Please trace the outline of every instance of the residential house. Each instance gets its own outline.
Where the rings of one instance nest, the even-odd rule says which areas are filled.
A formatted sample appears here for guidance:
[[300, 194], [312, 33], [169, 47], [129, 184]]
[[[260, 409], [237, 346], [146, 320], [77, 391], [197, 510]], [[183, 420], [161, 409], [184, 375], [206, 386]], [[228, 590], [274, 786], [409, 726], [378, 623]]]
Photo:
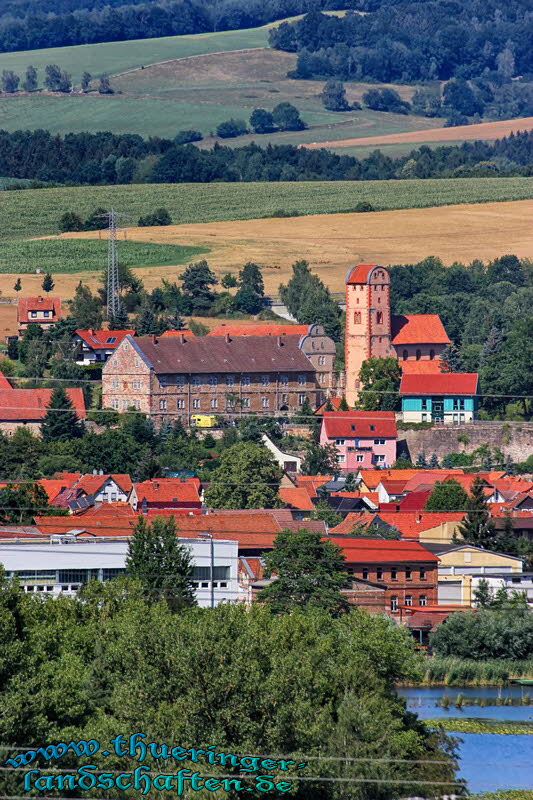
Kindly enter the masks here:
[[308, 397], [313, 407], [322, 402], [327, 388], [332, 380], [335, 346], [332, 339], [323, 353], [306, 352], [314, 337], [229, 336], [184, 338], [185, 336], [166, 338], [147, 336], [134, 339], [127, 335], [103, 367], [103, 407], [122, 411], [132, 407], [150, 415], [157, 425], [181, 417], [188, 421], [193, 413], [205, 413], [237, 416], [241, 411], [268, 414], [297, 411]]
[[404, 422], [431, 422], [443, 424], [460, 424], [473, 421], [477, 414], [478, 373], [437, 373], [428, 375], [406, 374], [402, 376], [400, 387], [400, 393], [402, 404], [402, 414]]
[[44, 329], [47, 329], [57, 322], [61, 315], [61, 300], [57, 297], [26, 297], [18, 299], [17, 310], [17, 316], [18, 334], [21, 338], [29, 325], [38, 325]]
[[132, 329], [128, 330], [92, 330], [94, 329], [83, 330], [77, 329], [72, 338], [77, 351], [77, 363], [88, 365], [101, 362], [105, 362], [127, 335], [134, 336], [136, 332]]
[[339, 467], [342, 472], [355, 472], [359, 469], [368, 469], [374, 467], [390, 467], [396, 459], [396, 446], [397, 432], [394, 412], [373, 412], [338, 411], [334, 412], [324, 412], [321, 425], [320, 445], [333, 444], [336, 448]]
[[386, 268], [373, 264], [360, 264], [348, 270], [346, 277], [346, 329], [345, 340], [346, 398], [350, 407], [356, 402], [360, 387], [359, 372], [364, 361], [372, 357], [396, 357], [400, 362], [415, 361], [426, 361], [435, 363], [435, 372], [439, 371], [438, 358], [450, 341], [439, 317], [431, 314], [395, 316], [391, 314], [390, 299], [390, 277]]
[[136, 497], [134, 508], [144, 512], [150, 509], [172, 509], [178, 514], [202, 514], [202, 502], [199, 494], [200, 482], [198, 478], [186, 480], [167, 478], [158, 478], [134, 484], [134, 489]]
[[440, 561], [438, 571], [438, 604], [470, 606], [474, 605], [474, 592], [473, 575], [487, 576], [522, 573], [523, 564], [520, 558], [486, 550], [469, 544], [455, 545], [447, 545], [426, 543], [425, 547], [439, 557]]
[[438, 543], [447, 544], [451, 542], [454, 534], [458, 531], [458, 527], [464, 516], [464, 512], [389, 512], [380, 510], [374, 514], [350, 514], [337, 526], [329, 532], [333, 534], [348, 534], [356, 527], [371, 525], [380, 525], [399, 532], [402, 539], [417, 541], [424, 545], [428, 543]]
[[[0, 388], [0, 431], [10, 435], [20, 426], [26, 427], [33, 433], [39, 436], [41, 423], [47, 412], [53, 389], [22, 389]], [[82, 388], [69, 388], [66, 392], [79, 419], [82, 420], [86, 418], [86, 411]]]
[[300, 472], [301, 468], [302, 458], [293, 454], [284, 452], [274, 444], [270, 438], [266, 434], [262, 434], [261, 438], [264, 445], [271, 453], [278, 464], [285, 473], [293, 473]]
[[437, 603], [438, 557], [416, 542], [331, 535], [327, 538], [342, 549], [346, 562], [345, 568], [349, 575], [385, 586], [385, 602], [388, 612], [395, 616], [400, 614], [400, 606], [418, 606], [433, 605]]

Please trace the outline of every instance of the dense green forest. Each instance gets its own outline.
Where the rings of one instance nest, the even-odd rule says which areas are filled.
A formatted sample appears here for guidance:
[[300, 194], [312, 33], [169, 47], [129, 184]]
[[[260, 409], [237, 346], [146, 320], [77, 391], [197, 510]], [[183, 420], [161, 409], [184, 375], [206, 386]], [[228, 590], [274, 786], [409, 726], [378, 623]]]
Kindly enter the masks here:
[[475, 141], [456, 146], [444, 146], [433, 149], [423, 146], [407, 155], [394, 159], [377, 150], [363, 160], [322, 150], [310, 150], [290, 145], [269, 145], [262, 147], [254, 143], [238, 148], [215, 145], [211, 150], [201, 149], [191, 144], [181, 145], [169, 140], [153, 137], [147, 140], [132, 134], [116, 135], [109, 132], [69, 134], [62, 137], [41, 131], [0, 132], [0, 176], [63, 184], [126, 184], [134, 182], [168, 183], [224, 181], [228, 182], [251, 181], [382, 180], [409, 178], [438, 178], [531, 175], [533, 168], [533, 132], [517, 133], [491, 143]]
[[329, 9], [357, 9], [370, 10], [391, 0], [126, 0], [24, 0], [7, 0], [0, 12], [0, 52], [37, 49], [72, 45], [168, 36], [248, 28], [308, 12], [312, 8]]
[[283, 23], [271, 32], [270, 40], [273, 47], [298, 54], [297, 77], [328, 76], [359, 80], [408, 82], [456, 77], [470, 79], [495, 72], [507, 78], [533, 73], [533, 57], [531, 25], [531, 5], [529, 0], [509, 0], [505, 5], [496, 0], [435, 0], [423, 3], [404, 0], [403, 2], [382, 4], [370, 15], [349, 14], [341, 18], [322, 15], [315, 9], [300, 21]]

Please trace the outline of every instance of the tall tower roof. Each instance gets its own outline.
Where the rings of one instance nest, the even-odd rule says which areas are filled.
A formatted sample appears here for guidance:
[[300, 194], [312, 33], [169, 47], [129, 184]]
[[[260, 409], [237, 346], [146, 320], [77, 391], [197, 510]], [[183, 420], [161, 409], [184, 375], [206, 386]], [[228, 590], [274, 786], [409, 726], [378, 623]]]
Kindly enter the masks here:
[[345, 283], [348, 285], [359, 284], [368, 284], [370, 280], [370, 276], [373, 270], [379, 267], [381, 265], [373, 264], [360, 264], [349, 269], [346, 275]]

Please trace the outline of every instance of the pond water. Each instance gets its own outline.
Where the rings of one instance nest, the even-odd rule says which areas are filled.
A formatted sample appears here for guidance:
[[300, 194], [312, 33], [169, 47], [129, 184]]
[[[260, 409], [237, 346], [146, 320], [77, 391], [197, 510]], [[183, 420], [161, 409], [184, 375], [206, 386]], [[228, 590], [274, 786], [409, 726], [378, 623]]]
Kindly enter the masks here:
[[[459, 745], [460, 767], [459, 775], [467, 781], [468, 788], [471, 792], [494, 791], [501, 789], [533, 789], [533, 735], [481, 734], [461, 734], [454, 735], [461, 740]], [[460, 692], [466, 697], [481, 697], [492, 699], [510, 697], [519, 698], [528, 693], [527, 687], [514, 686], [502, 689], [461, 687], [399, 689], [398, 693], [406, 699], [408, 709], [417, 713], [421, 719], [454, 717], [484, 719], [503, 721], [533, 721], [533, 706], [466, 706], [461, 710], [452, 705], [448, 711], [435, 706], [435, 700], [445, 695], [454, 700]]]

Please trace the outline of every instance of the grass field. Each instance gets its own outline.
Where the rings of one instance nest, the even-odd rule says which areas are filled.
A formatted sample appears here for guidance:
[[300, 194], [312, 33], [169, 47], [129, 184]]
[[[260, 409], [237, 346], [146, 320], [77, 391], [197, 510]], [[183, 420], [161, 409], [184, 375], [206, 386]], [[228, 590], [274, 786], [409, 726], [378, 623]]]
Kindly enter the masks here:
[[[298, 259], [307, 259], [313, 270], [333, 291], [343, 291], [346, 268], [356, 263], [414, 263], [429, 255], [440, 256], [448, 265], [458, 260], [467, 263], [475, 258], [487, 260], [511, 252], [523, 257], [533, 257], [533, 241], [530, 234], [533, 200], [452, 206], [359, 214], [333, 214], [281, 219], [261, 219], [176, 225], [160, 228], [132, 228], [127, 231], [128, 242], [119, 241], [119, 260], [124, 245], [136, 241], [195, 247], [210, 251], [207, 257], [210, 265], [219, 278], [228, 270], [235, 272], [247, 261], [257, 262], [261, 267], [267, 292], [276, 293], [280, 283], [287, 281], [291, 274], [291, 265]], [[79, 279], [96, 288], [101, 271], [56, 275], [56, 291], [65, 299], [71, 296]], [[162, 278], [175, 280], [179, 271], [173, 266], [145, 267], [135, 271], [149, 290], [160, 284]], [[0, 274], [0, 290], [5, 297], [13, 296], [14, 274]], [[39, 291], [41, 276], [23, 276], [23, 290], [29, 294]], [[82, 240], [94, 234], [64, 234], [62, 238]], [[96, 239], [94, 245], [102, 244]]]
[[[38, 239], [36, 240], [20, 240], [4, 242], [0, 251], [0, 272], [12, 274], [34, 273], [37, 265], [41, 272], [66, 273], [77, 273], [102, 269], [107, 266], [107, 241], [51, 239]], [[177, 265], [189, 262], [197, 255], [208, 252], [205, 248], [167, 244], [159, 244], [137, 241], [123, 241], [120, 245], [120, 261], [127, 267], [144, 267]]]
[[[253, 219], [270, 215], [279, 209], [296, 210], [302, 214], [324, 214], [349, 211], [360, 201], [368, 201], [379, 210], [418, 208], [465, 203], [498, 202], [533, 198], [533, 180], [529, 178], [481, 178], [467, 179], [380, 181], [178, 184], [147, 184], [119, 186], [90, 186], [4, 192], [0, 205], [0, 229], [4, 239], [37, 237], [58, 233], [59, 219], [65, 211], [73, 210], [86, 218], [96, 207], [112, 207], [131, 216], [132, 221], [162, 205], [168, 209], [175, 223], [195, 223]], [[509, 235], [509, 247], [513, 241]]]

